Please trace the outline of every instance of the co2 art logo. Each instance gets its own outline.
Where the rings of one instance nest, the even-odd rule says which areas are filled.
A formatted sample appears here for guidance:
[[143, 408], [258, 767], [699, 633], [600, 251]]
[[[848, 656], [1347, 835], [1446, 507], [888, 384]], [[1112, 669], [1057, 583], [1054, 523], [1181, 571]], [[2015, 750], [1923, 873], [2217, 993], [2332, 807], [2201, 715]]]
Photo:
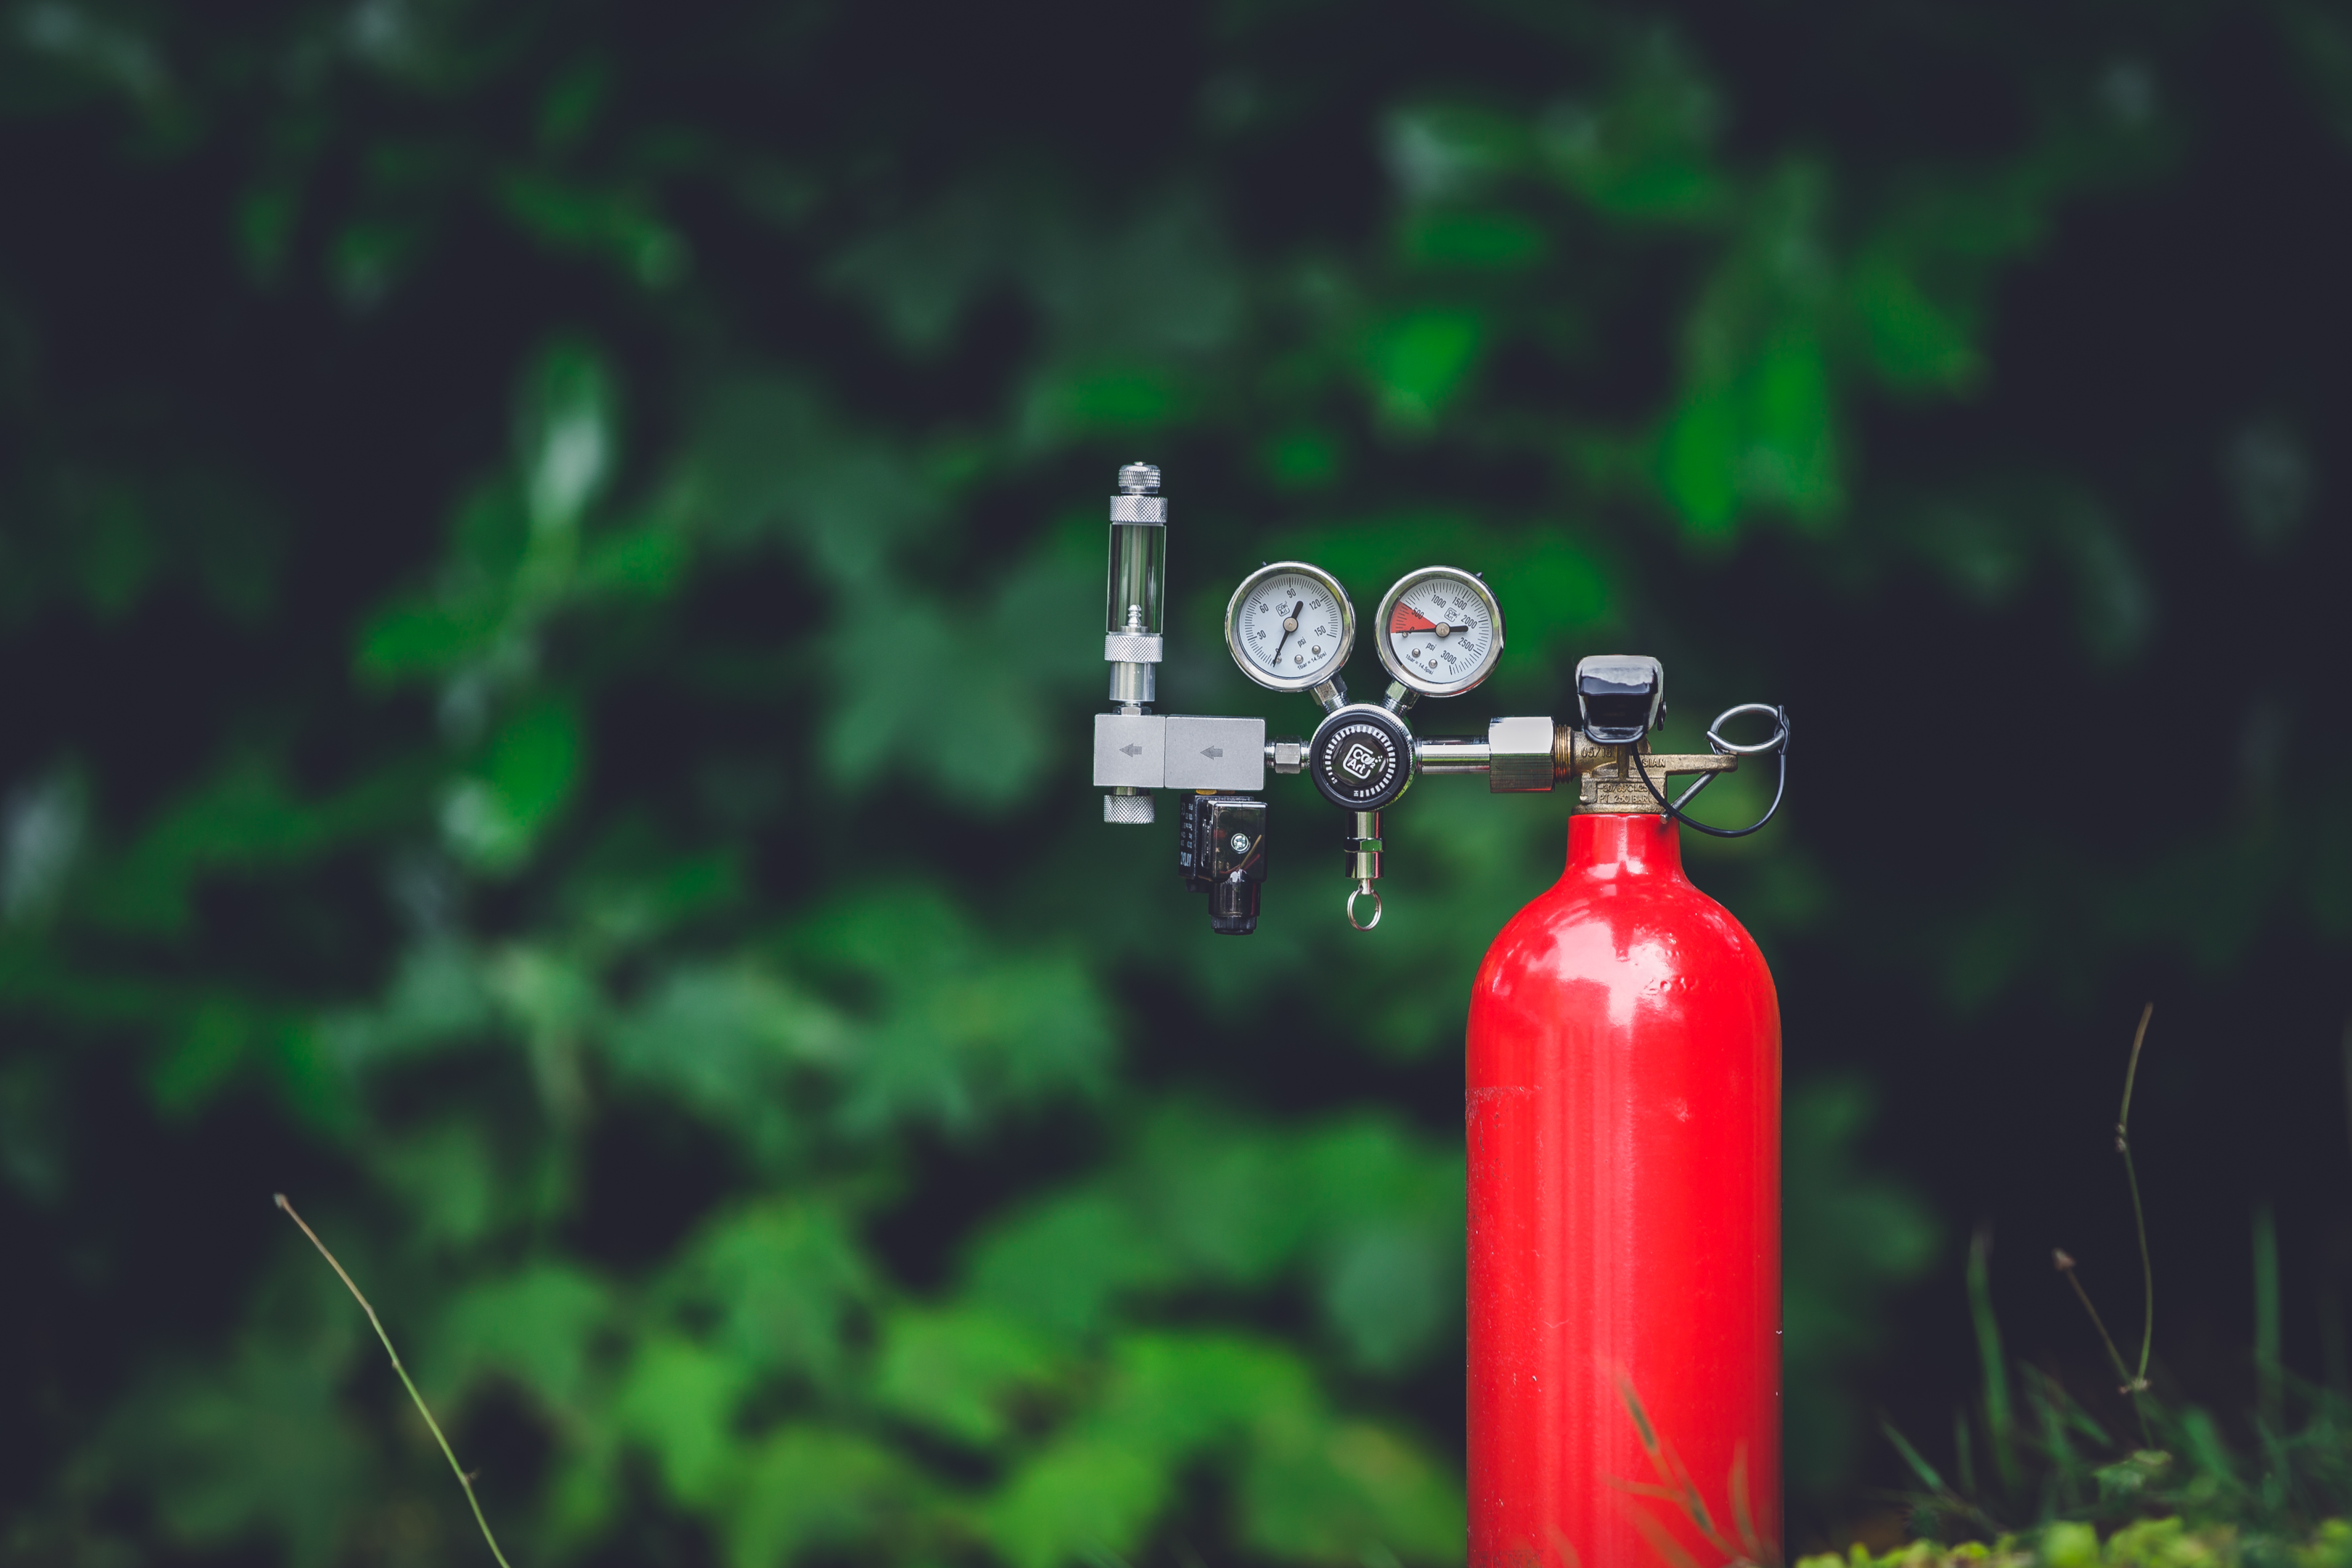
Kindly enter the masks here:
[[1337, 715], [1323, 725], [1309, 744], [1308, 768], [1318, 791], [1332, 804], [1351, 811], [1376, 811], [1396, 798], [1412, 780], [1411, 737], [1401, 722], [1381, 711]]

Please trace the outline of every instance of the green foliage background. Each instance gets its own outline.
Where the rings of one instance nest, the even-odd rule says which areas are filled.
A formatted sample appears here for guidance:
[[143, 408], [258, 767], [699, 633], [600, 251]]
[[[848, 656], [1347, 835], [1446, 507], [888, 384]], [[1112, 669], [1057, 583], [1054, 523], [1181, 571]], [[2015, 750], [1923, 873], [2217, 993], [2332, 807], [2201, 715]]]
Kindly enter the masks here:
[[[1214, 623], [1235, 574], [1281, 554], [1321, 561], [1363, 601], [1428, 557], [1481, 567], [1509, 611], [1510, 651], [1477, 712], [1555, 710], [1575, 657], [1633, 642], [1668, 657], [1685, 742], [1703, 714], [1801, 679], [1797, 654], [1755, 633], [1924, 582], [1971, 616], [2047, 604], [2079, 668], [2126, 668], [2154, 637], [2158, 605], [2131, 527], [2068, 467], [1920, 458], [1902, 433], [1987, 396], [2002, 289], [2074, 206], [2178, 178], [2197, 134], [2158, 89], [2193, 68], [2223, 12], [2052, 7], [2044, 27], [1951, 6], [1901, 24], [1776, 6], [1727, 35], [1670, 8], [1501, 5], [1382, 16], [1305, 3], [1144, 13], [308, 0], [222, 10], [34, 0], [0, 8], [0, 125], [13, 216], [0, 243], [0, 596], [18, 713], [0, 880], [0, 1149], [16, 1279], [6, 1551], [18, 1561], [457, 1562], [471, 1525], [337, 1285], [267, 1205], [286, 1187], [371, 1291], [468, 1459], [517, 1561], [1452, 1562], [1459, 1557], [1460, 1154], [1452, 1077], [1466, 981], [1492, 930], [1558, 866], [1560, 804], [1426, 784], [1395, 815], [1387, 920], [1372, 941], [1347, 933], [1306, 792], [1276, 793], [1277, 874], [1255, 939], [1213, 943], [1171, 873], [1165, 835], [1102, 828], [1079, 751], [1100, 689], [1101, 500], [1120, 461], [1160, 461], [1173, 501], [1170, 706], [1306, 723], [1227, 668]], [[1919, 1197], [1868, 1163], [1869, 1079], [1816, 1070], [1790, 1086], [1788, 1375], [1792, 1489], [1825, 1509], [1856, 1476], [1860, 1373], [1941, 1232]], [[1779, 959], [1885, 917], [1822, 852], [1832, 768], [1801, 766], [1785, 829], [1692, 859]], [[2264, 838], [2221, 931], [2159, 897], [2160, 857], [2078, 921], [2089, 951], [2245, 942], [2281, 906], [2341, 942], [2343, 841], [2307, 861]], [[1890, 964], [1957, 1004], [2004, 994], [2071, 907], [2015, 884], [1925, 889]], [[1808, 80], [1927, 93], [1951, 51], [1993, 100], [1981, 123], [1883, 139], [1787, 111]], [[2342, 106], [2352, 34], [2334, 12], [2282, 4], [2250, 21], [2283, 94]], [[1747, 774], [1706, 797], [1727, 819], [1762, 804]], [[1851, 33], [1791, 89], [1789, 59]]]

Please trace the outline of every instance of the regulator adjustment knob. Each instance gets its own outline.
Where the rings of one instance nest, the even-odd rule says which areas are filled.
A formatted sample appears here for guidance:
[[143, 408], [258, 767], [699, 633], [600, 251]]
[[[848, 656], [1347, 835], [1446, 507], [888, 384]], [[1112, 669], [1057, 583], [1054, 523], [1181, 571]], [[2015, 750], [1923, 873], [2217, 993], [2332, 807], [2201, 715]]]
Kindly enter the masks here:
[[1352, 704], [1337, 710], [1325, 719], [1307, 745], [1307, 769], [1319, 793], [1335, 805], [1352, 812], [1378, 812], [1398, 799], [1412, 781], [1412, 735], [1402, 721], [1387, 709], [1372, 704]]

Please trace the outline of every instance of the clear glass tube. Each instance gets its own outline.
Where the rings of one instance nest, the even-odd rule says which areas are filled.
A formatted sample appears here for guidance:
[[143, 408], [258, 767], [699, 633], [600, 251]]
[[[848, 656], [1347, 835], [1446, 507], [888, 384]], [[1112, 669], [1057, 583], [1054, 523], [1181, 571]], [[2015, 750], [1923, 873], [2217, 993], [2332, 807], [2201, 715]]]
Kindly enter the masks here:
[[1109, 525], [1109, 551], [1106, 601], [1106, 634], [1162, 634], [1164, 616], [1164, 576], [1167, 528], [1162, 524], [1115, 522]]

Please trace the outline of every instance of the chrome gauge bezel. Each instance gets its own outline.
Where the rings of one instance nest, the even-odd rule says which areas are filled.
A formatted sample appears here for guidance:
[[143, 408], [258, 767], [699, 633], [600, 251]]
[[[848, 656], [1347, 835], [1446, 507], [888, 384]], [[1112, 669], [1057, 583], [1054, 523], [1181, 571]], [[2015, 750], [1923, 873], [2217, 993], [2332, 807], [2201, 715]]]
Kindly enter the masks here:
[[[1497, 597], [1475, 574], [1442, 563], [1414, 569], [1399, 578], [1381, 599], [1373, 625], [1375, 653], [1381, 664], [1392, 679], [1421, 695], [1440, 698], [1460, 696], [1474, 689], [1486, 679], [1498, 663], [1505, 641], [1504, 617]], [[1410, 588], [1434, 577], [1447, 577], [1475, 595], [1486, 611], [1493, 635], [1487, 649], [1466, 679], [1440, 685], [1396, 658], [1391, 647], [1389, 626], [1396, 604]]]
[[[1308, 690], [1334, 679], [1352, 656], [1357, 623], [1350, 599], [1332, 574], [1305, 562], [1284, 561], [1267, 563], [1243, 579], [1229, 601], [1223, 623], [1229, 654], [1244, 675], [1264, 689], [1286, 692]], [[1244, 607], [1257, 590], [1271, 578], [1286, 575], [1307, 578], [1335, 599], [1341, 617], [1339, 652], [1329, 662], [1318, 665], [1313, 673], [1289, 677], [1277, 676], [1253, 662], [1243, 645], [1241, 622]]]

